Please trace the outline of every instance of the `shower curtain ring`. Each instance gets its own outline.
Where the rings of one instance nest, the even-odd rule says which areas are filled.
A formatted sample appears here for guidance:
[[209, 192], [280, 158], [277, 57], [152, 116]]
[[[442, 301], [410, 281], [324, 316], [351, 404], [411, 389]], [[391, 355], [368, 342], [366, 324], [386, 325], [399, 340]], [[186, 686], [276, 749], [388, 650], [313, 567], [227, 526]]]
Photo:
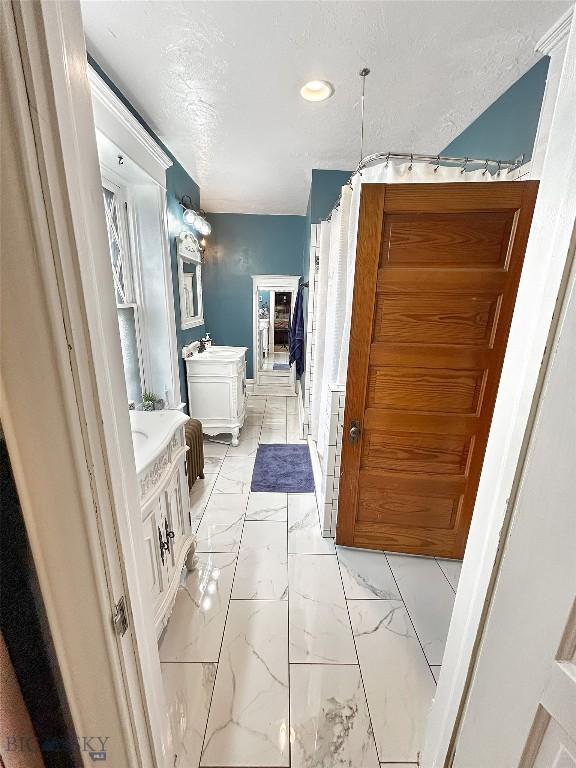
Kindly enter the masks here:
[[385, 168], [386, 167], [388, 167], [390, 155], [390, 152], [388, 152], [386, 156]]
[[463, 174], [465, 173], [468, 162], [468, 157], [465, 157], [464, 163], [462, 168], [461, 170], [461, 174]]
[[409, 171], [411, 171], [413, 166], [413, 155], [411, 152], [410, 159], [410, 164], [408, 170]]
[[488, 159], [486, 159], [484, 169], [482, 175], [485, 176], [488, 171]]
[[497, 171], [496, 175], [499, 176], [500, 176], [501, 168], [501, 162], [499, 159], [497, 162]]
[[437, 161], [436, 167], [434, 168], [434, 172], [435, 174], [438, 170], [440, 166], [440, 157], [438, 154], [436, 159]]

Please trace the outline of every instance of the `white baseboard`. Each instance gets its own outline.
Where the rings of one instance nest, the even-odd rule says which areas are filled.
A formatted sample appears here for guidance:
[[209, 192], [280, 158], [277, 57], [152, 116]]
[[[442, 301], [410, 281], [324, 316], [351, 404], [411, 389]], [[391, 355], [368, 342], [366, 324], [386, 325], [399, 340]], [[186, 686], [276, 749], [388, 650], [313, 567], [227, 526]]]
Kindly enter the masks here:
[[321, 496], [320, 491], [322, 484], [322, 473], [319, 455], [318, 455], [316, 443], [311, 436], [307, 437], [314, 479], [315, 491], [319, 520], [319, 524], [322, 531], [323, 527], [323, 522], [322, 518], [324, 507], [324, 500]]
[[308, 434], [307, 429], [305, 431], [305, 413], [300, 382], [299, 380], [297, 383], [296, 393], [298, 401], [299, 432], [300, 438], [305, 440], [308, 438]]
[[246, 381], [246, 390], [247, 394], [253, 394], [254, 390], [254, 379], [248, 379], [248, 378], [244, 381]]

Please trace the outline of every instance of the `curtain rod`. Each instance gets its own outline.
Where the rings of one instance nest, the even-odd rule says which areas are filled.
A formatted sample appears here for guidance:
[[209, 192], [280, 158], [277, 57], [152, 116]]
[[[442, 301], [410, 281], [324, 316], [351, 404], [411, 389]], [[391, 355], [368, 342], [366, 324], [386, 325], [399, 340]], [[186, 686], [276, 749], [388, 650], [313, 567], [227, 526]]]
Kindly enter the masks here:
[[[368, 155], [361, 160], [347, 182], [351, 186], [354, 178], [370, 165], [398, 159], [410, 160], [410, 170], [414, 161], [421, 162], [436, 163], [437, 168], [443, 163], [462, 165], [462, 173], [464, 173], [468, 165], [483, 165], [485, 174], [491, 164], [495, 166], [497, 175], [503, 169], [508, 173], [517, 169], [524, 163], [524, 153], [513, 160], [500, 160], [485, 158], [459, 157], [442, 155], [430, 155], [410, 153], [387, 152]], [[341, 193], [340, 193], [326, 220], [330, 220], [333, 214], [340, 204], [341, 200]]]

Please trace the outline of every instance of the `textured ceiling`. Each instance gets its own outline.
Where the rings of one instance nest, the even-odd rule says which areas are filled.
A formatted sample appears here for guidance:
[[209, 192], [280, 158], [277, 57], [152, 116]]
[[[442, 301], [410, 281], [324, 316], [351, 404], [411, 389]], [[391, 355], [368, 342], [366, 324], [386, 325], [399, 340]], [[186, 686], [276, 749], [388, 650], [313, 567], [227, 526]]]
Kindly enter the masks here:
[[[200, 186], [205, 210], [228, 212], [301, 214], [306, 210], [311, 168], [346, 169], [355, 167], [359, 156], [359, 69], [368, 65], [373, 72], [367, 79], [365, 153], [384, 150], [437, 153], [535, 62], [534, 44], [570, 3], [515, 0], [511, 2], [470, 1], [309, 2], [200, 2], [83, 0], [82, 7], [88, 49]], [[335, 95], [325, 103], [307, 103], [298, 94], [302, 84], [311, 79], [328, 79], [335, 85]]]

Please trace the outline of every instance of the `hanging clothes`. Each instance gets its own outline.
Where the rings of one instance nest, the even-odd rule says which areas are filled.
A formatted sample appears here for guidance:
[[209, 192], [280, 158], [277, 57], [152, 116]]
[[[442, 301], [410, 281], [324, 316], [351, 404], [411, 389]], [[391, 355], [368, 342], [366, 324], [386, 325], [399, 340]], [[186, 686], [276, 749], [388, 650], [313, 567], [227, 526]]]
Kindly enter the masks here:
[[301, 284], [298, 289], [289, 334], [289, 361], [290, 365], [295, 363], [297, 379], [301, 377], [304, 370], [304, 327], [303, 304], [303, 287]]

